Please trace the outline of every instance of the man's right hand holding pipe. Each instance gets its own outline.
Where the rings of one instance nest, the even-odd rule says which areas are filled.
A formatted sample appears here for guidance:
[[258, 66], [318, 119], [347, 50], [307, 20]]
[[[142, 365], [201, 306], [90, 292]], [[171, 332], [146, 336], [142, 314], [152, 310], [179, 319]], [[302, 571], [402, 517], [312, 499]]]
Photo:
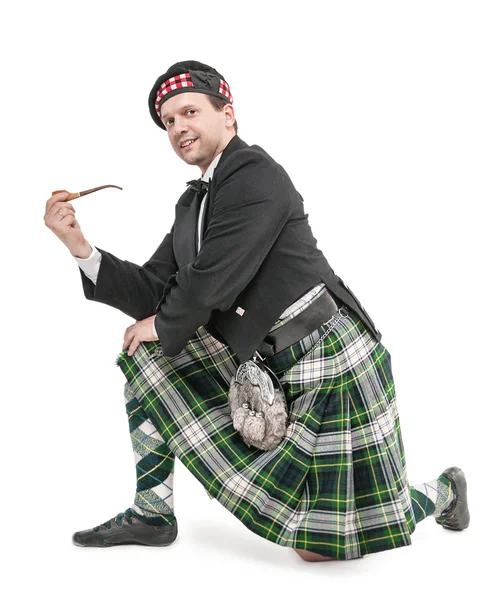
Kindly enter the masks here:
[[73, 256], [80, 258], [88, 258], [92, 252], [92, 247], [85, 238], [82, 232], [79, 224], [75, 217], [75, 211], [73, 206], [67, 200], [68, 192], [60, 192], [55, 194], [47, 201], [44, 219], [46, 225], [65, 245]]

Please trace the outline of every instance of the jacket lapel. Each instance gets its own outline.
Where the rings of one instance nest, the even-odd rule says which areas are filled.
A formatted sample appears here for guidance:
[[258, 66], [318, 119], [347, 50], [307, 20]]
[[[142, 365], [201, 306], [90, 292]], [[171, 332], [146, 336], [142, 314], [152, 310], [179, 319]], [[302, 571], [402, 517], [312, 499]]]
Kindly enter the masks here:
[[195, 235], [196, 217], [190, 207], [193, 196], [188, 188], [180, 198], [175, 208], [175, 225], [173, 237], [173, 250], [178, 267], [180, 268], [194, 261], [195, 257]]
[[227, 158], [229, 156], [236, 151], [248, 147], [248, 144], [241, 139], [238, 135], [235, 135], [227, 145], [223, 151], [219, 161], [214, 170], [213, 177], [210, 181], [207, 196], [205, 200], [204, 210], [202, 218], [201, 231], [201, 241], [204, 240], [206, 230], [211, 216], [213, 205], [213, 196], [212, 192], [213, 188], [213, 182], [216, 178], [216, 174], [220, 167]]
[[[194, 261], [196, 256], [196, 242], [195, 237], [196, 221], [199, 215], [194, 215], [190, 208], [191, 196], [187, 190], [180, 198], [175, 208], [175, 226], [173, 238], [173, 247], [176, 261], [179, 269]], [[230, 141], [225, 148], [218, 164], [213, 173], [213, 179], [218, 168], [231, 153], [239, 149], [249, 146], [236, 135]], [[201, 234], [201, 240], [203, 240], [209, 220], [212, 207], [211, 195], [212, 183], [210, 182], [207, 195], [204, 201], [204, 209], [200, 226]]]

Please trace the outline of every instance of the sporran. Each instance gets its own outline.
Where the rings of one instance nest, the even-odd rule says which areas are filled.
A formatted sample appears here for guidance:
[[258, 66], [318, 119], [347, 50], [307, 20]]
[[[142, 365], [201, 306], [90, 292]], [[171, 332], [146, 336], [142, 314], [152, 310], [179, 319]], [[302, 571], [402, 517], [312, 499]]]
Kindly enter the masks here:
[[[228, 395], [228, 401], [235, 430], [239, 432], [246, 445], [256, 447], [262, 450], [270, 450], [276, 448], [285, 436], [289, 424], [288, 409], [284, 391], [279, 379], [273, 371], [267, 366], [259, 353], [255, 352], [252, 359], [240, 364], [230, 384]], [[348, 315], [344, 305], [323, 325], [329, 325], [327, 329], [313, 346], [296, 364], [302, 361], [329, 333], [341, 317]]]

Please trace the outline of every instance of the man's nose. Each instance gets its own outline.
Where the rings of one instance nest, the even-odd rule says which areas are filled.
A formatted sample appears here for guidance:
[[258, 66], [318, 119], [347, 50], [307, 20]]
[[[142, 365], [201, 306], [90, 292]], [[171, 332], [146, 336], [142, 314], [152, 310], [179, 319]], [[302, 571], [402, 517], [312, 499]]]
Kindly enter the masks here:
[[175, 119], [174, 127], [175, 133], [176, 135], [180, 135], [184, 133], [189, 130], [188, 129], [187, 123], [185, 120], [181, 119]]

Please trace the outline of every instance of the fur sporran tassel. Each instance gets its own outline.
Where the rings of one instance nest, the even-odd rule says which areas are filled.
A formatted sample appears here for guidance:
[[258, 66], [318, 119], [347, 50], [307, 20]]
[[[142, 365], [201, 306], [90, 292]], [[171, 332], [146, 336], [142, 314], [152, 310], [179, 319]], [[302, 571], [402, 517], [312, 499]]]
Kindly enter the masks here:
[[240, 365], [230, 384], [228, 399], [234, 426], [248, 446], [254, 446], [263, 450], [268, 450], [276, 448], [286, 434], [288, 417], [287, 410], [287, 404], [284, 392], [279, 384], [279, 389], [275, 389], [268, 371], [278, 380], [273, 372], [265, 365], [261, 365], [254, 361], [247, 361]]

